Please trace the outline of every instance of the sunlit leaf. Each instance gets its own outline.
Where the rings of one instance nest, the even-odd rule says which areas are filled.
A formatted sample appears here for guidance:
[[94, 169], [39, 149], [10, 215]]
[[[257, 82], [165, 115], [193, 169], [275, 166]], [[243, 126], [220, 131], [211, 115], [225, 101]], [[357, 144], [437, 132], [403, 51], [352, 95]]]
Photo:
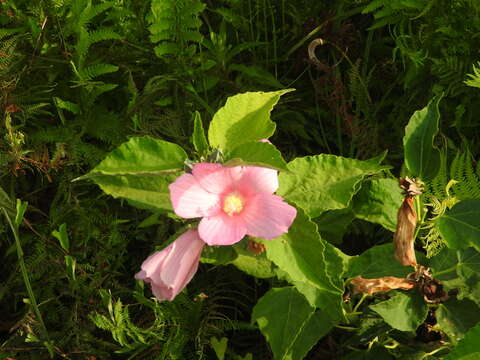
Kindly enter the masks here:
[[308, 300], [312, 306], [320, 307], [334, 319], [339, 319], [343, 318], [342, 306], [344, 287], [342, 276], [344, 269], [344, 261], [333, 247], [322, 239], [318, 233], [316, 225], [308, 219], [304, 213], [299, 209], [296, 219], [287, 233], [276, 239], [263, 242], [266, 248], [266, 255], [272, 261], [283, 271], [287, 274], [289, 279]]
[[388, 300], [370, 306], [370, 308], [381, 316], [385, 321], [388, 324], [395, 329], [402, 331], [415, 331], [420, 324], [423, 323], [427, 315], [428, 309], [422, 297], [417, 293], [408, 293], [398, 292]]
[[260, 142], [246, 142], [236, 147], [230, 152], [227, 153], [225, 157], [225, 165], [229, 166], [246, 165], [250, 165], [273, 168], [279, 170], [287, 170], [286, 163], [281, 154], [272, 144]]
[[290, 172], [280, 173], [280, 186], [278, 194], [293, 202], [304, 209], [310, 217], [315, 217], [328, 210], [341, 209], [348, 207], [355, 193], [359, 191], [362, 180], [367, 176], [376, 174], [390, 167], [380, 164], [381, 159], [377, 158], [364, 161], [325, 154], [297, 158], [286, 165]]
[[279, 100], [281, 95], [293, 91], [293, 89], [287, 89], [274, 92], [249, 92], [233, 96], [228, 98], [224, 107], [220, 108], [213, 117], [208, 132], [208, 138], [211, 146], [226, 151], [230, 150], [243, 143], [251, 141], [256, 141], [269, 138], [275, 132], [275, 123], [270, 120], [270, 113]]
[[479, 250], [480, 248], [480, 199], [467, 199], [456, 204], [448, 211], [437, 219], [435, 223], [440, 233], [447, 244], [447, 246], [453, 249], [460, 249], [472, 246]]
[[432, 179], [437, 174], [440, 164], [440, 152], [434, 145], [434, 138], [438, 131], [440, 115], [439, 108], [439, 103], [444, 95], [438, 95], [432, 99], [426, 107], [421, 110], [415, 112], [410, 119], [405, 129], [405, 135], [403, 139], [405, 164], [410, 174], [423, 180]]
[[293, 288], [288, 287], [286, 288], [274, 288], [270, 290], [260, 299], [253, 309], [252, 320], [257, 322], [260, 330], [267, 339], [272, 349], [275, 359], [294, 360], [303, 359], [312, 346], [316, 344], [319, 339], [326, 335], [333, 325], [328, 319], [323, 312], [311, 307], [302, 295]]

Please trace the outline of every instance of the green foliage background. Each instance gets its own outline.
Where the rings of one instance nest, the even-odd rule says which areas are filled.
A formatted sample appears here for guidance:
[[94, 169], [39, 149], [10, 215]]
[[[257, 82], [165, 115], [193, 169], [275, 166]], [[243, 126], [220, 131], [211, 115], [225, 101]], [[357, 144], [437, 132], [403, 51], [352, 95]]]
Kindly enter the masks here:
[[[220, 339], [228, 338], [225, 359], [270, 359], [273, 353], [251, 318], [253, 306], [271, 289], [286, 284], [274, 278], [259, 279], [245, 274], [232, 265], [220, 267], [203, 263], [193, 282], [173, 303], [156, 303], [133, 277], [145, 257], [181, 232], [175, 221], [160, 210], [142, 210], [104, 194], [99, 187], [88, 181], [71, 181], [89, 172], [111, 151], [133, 136], [147, 135], [178, 144], [190, 152], [201, 151], [191, 145], [190, 138], [201, 115], [204, 127], [229, 96], [248, 91], [268, 91], [296, 88], [279, 102], [271, 116], [277, 127], [271, 140], [289, 161], [301, 156], [325, 153], [366, 160], [388, 150], [385, 163], [392, 165], [395, 176], [402, 172], [404, 128], [412, 114], [443, 93], [439, 108], [443, 118], [434, 145], [439, 151], [439, 170], [424, 193], [437, 217], [455, 205], [453, 199], [480, 198], [479, 127], [476, 110], [480, 104], [479, 90], [480, 6], [476, 0], [345, 0], [330, 2], [311, 0], [153, 0], [149, 1], [99, 0], [0, 0], [0, 205], [5, 213], [0, 225], [0, 359], [110, 359], [221, 359]], [[355, 359], [374, 357], [427, 359], [445, 355], [449, 348], [412, 332], [406, 335], [392, 328], [366, 306], [372, 298], [362, 305], [366, 316], [352, 327], [318, 328], [326, 336], [306, 355], [308, 359], [340, 358]], [[462, 305], [478, 313], [478, 252], [465, 248], [455, 253], [446, 248], [433, 218], [426, 219], [422, 233], [424, 250], [443, 277], [447, 284], [462, 284], [459, 303], [443, 303], [438, 313], [439, 335], [455, 344], [455, 334], [464, 334], [476, 324], [460, 313], [453, 325], [449, 315]], [[349, 255], [358, 255], [376, 245], [391, 243], [392, 228], [383, 229], [359, 200], [348, 211], [342, 214], [343, 223], [331, 228], [327, 217], [342, 210], [331, 209], [316, 220], [322, 234]], [[36, 302], [32, 303], [22, 272], [17, 242], [6, 218], [15, 218], [17, 198], [29, 203], [19, 233], [24, 263]], [[309, 58], [308, 47], [315, 38], [326, 41]], [[478, 326], [464, 339], [478, 337]], [[281, 296], [297, 296], [284, 289]], [[305, 299], [294, 297], [296, 304]]]

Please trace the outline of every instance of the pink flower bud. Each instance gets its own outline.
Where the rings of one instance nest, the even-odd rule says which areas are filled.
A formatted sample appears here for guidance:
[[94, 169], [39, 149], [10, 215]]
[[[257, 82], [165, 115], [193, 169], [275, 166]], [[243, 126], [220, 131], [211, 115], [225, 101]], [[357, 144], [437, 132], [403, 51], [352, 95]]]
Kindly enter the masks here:
[[141, 271], [136, 274], [135, 278], [151, 284], [152, 291], [156, 298], [160, 300], [173, 300], [178, 293], [190, 282], [197, 270], [201, 253], [205, 244], [200, 238], [196, 229], [194, 230], [189, 230], [183, 234], [163, 250], [156, 252], [148, 257], [143, 263], [141, 267]]

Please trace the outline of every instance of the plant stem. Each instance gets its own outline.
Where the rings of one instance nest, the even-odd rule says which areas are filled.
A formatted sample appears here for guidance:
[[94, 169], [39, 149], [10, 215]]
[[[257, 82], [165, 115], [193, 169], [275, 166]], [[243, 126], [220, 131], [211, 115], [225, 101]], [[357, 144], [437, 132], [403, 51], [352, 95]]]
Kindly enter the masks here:
[[45, 338], [49, 341], [49, 336], [35, 297], [29, 278], [26, 266], [24, 260], [24, 254], [22, 249], [18, 232], [18, 227], [14, 226], [10, 217], [4, 208], [2, 208], [4, 214], [8, 222], [13, 233], [16, 245], [19, 263], [21, 271], [27, 291], [29, 299], [35, 313], [44, 333]]

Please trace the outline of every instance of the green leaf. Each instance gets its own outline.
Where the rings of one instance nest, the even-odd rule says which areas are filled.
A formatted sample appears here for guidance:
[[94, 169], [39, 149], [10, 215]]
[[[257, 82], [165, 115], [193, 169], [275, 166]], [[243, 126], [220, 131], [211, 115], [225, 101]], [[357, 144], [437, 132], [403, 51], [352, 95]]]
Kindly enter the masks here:
[[297, 287], [300, 292], [306, 296], [311, 305], [321, 308], [334, 319], [343, 319], [342, 307], [344, 287], [342, 276], [344, 268], [343, 260], [333, 246], [325, 242], [318, 233], [316, 225], [308, 219], [301, 209], [298, 209], [296, 219], [290, 228], [289, 232], [274, 240], [264, 242], [267, 258], [274, 262], [281, 270], [287, 274], [290, 281]]
[[16, 202], [16, 214], [14, 220], [14, 224], [16, 228], [19, 228], [22, 222], [23, 222], [23, 218], [28, 206], [28, 202], [23, 202], [19, 199], [17, 199]]
[[275, 132], [275, 123], [270, 120], [270, 113], [278, 101], [281, 95], [293, 91], [293, 89], [287, 89], [274, 92], [249, 92], [233, 96], [228, 98], [224, 107], [220, 108], [215, 114], [210, 124], [208, 132], [208, 138], [211, 146], [215, 148], [219, 148], [224, 151], [228, 151], [245, 142], [256, 141], [269, 138]]
[[368, 306], [374, 311], [380, 315], [390, 326], [401, 331], [415, 331], [419, 325], [423, 323], [427, 316], [428, 308], [423, 299], [418, 293], [408, 293], [398, 292], [388, 300]]
[[156, 176], [178, 171], [182, 169], [187, 156], [184, 150], [179, 146], [175, 144], [145, 136], [146, 137], [134, 137], [113, 151], [98, 165], [89, 173], [80, 179], [90, 178], [102, 175], [115, 176], [120, 175], [143, 176]]
[[437, 320], [437, 324], [436, 328], [438, 328], [447, 334], [450, 340], [455, 344], [462, 339], [467, 331], [480, 321], [480, 308], [472, 301], [467, 299], [459, 300], [452, 298], [447, 301], [439, 305], [435, 312], [435, 316]]
[[70, 280], [75, 281], [76, 281], [75, 268], [76, 270], [76, 259], [73, 257], [69, 255], [67, 255], [63, 258], [65, 259], [67, 274]]
[[232, 246], [206, 246], [203, 250], [201, 256], [201, 262], [206, 263], [218, 265], [225, 265], [230, 263], [235, 260], [238, 255], [236, 251], [234, 250]]
[[448, 247], [454, 249], [460, 249], [472, 246], [479, 250], [480, 250], [480, 199], [467, 199], [456, 204], [448, 211], [437, 219], [435, 222], [442, 237], [445, 241]]
[[275, 276], [275, 269], [274, 265], [264, 254], [256, 255], [256, 256], [244, 248], [244, 242], [234, 245], [233, 247], [237, 254], [234, 260], [230, 262], [232, 264], [242, 271], [254, 277], [259, 278], [270, 278]]
[[266, 293], [258, 302], [253, 309], [252, 317], [252, 321], [256, 321], [261, 331], [268, 341], [272, 349], [275, 359], [292, 360], [303, 359], [312, 346], [316, 344], [318, 340], [328, 333], [332, 327], [332, 323], [328, 321], [328, 317], [323, 312], [311, 307], [304, 297], [293, 288], [273, 288]]
[[68, 238], [66, 223], [62, 223], [64, 224], [61, 224], [58, 231], [56, 230], [52, 231], [52, 235], [58, 240], [59, 240], [61, 246], [64, 250], [68, 252], [69, 250], [69, 236]]
[[472, 248], [457, 251], [445, 248], [440, 253], [430, 260], [428, 265], [432, 270], [432, 274], [436, 279], [440, 280], [446, 291], [447, 290], [457, 289], [458, 293], [458, 299], [463, 299], [467, 298], [473, 301], [480, 306], [480, 253]]
[[356, 217], [370, 222], [379, 224], [388, 230], [396, 232], [397, 216], [398, 210], [401, 205], [403, 200], [403, 196], [397, 180], [391, 179], [373, 179], [362, 184], [361, 190], [354, 196], [352, 209]]
[[480, 305], [480, 253], [471, 248], [457, 252], [457, 273], [461, 281], [460, 288], [459, 298], [468, 298], [473, 301], [478, 305]]
[[356, 192], [360, 189], [361, 182], [367, 176], [376, 174], [390, 167], [378, 164], [382, 159], [376, 158], [364, 161], [325, 154], [310, 156], [294, 159], [287, 166], [289, 172], [280, 173], [279, 177], [280, 187], [277, 193], [290, 201], [303, 208], [310, 217], [318, 217], [323, 211], [347, 208]]
[[480, 349], [478, 345], [480, 342], [480, 323], [468, 331], [463, 338], [452, 351], [444, 360], [475, 360], [480, 358]]
[[216, 355], [218, 360], [224, 360], [227, 347], [228, 339], [224, 337], [219, 340], [215, 337], [211, 337], [210, 340], [210, 344], [214, 351]]
[[147, 137], [136, 137], [123, 144], [113, 151], [98, 165], [88, 174], [76, 179], [90, 179], [102, 188], [104, 192], [113, 196], [127, 199], [132, 205], [155, 211], [162, 210], [172, 210], [168, 186], [177, 177], [174, 173], [182, 169], [187, 156], [184, 150], [175, 144]]
[[57, 108], [61, 109], [66, 110], [73, 113], [74, 114], [79, 114], [80, 112], [80, 107], [76, 104], [69, 101], [64, 100], [58, 97], [53, 97], [54, 103]]
[[393, 246], [392, 242], [387, 244], [375, 246], [367, 250], [360, 255], [351, 258], [349, 262], [347, 274], [346, 274], [349, 279], [357, 276], [361, 276], [365, 278], [377, 278], [385, 276], [391, 276], [404, 277], [413, 271], [411, 267], [403, 266], [395, 259]]
[[236, 147], [225, 156], [226, 166], [251, 165], [271, 168], [279, 170], [287, 170], [286, 163], [282, 157], [281, 153], [272, 144], [260, 142], [246, 142]]
[[192, 137], [192, 142], [196, 151], [200, 154], [204, 154], [208, 152], [209, 147], [205, 134], [200, 114], [198, 111], [195, 111], [194, 116], [194, 129]]
[[343, 209], [327, 211], [323, 213], [315, 219], [315, 223], [317, 224], [319, 232], [322, 237], [323, 238], [327, 239], [329, 243], [336, 244], [340, 244], [343, 240], [343, 236], [351, 222], [356, 218], [349, 207], [348, 209]]
[[172, 174], [161, 176], [137, 175], [117, 175], [113, 176], [103, 175], [97, 175], [91, 178], [104, 192], [116, 198], [124, 198], [132, 205], [144, 209], [150, 210], [154, 212], [159, 211], [172, 210], [168, 185], [174, 181], [177, 176]]
[[434, 145], [434, 138], [438, 131], [440, 115], [439, 108], [439, 103], [444, 95], [438, 95], [432, 99], [426, 107], [421, 110], [415, 112], [409, 121], [405, 129], [405, 135], [403, 139], [405, 164], [410, 174], [423, 180], [431, 179], [435, 177], [439, 169], [440, 163], [440, 152]]

